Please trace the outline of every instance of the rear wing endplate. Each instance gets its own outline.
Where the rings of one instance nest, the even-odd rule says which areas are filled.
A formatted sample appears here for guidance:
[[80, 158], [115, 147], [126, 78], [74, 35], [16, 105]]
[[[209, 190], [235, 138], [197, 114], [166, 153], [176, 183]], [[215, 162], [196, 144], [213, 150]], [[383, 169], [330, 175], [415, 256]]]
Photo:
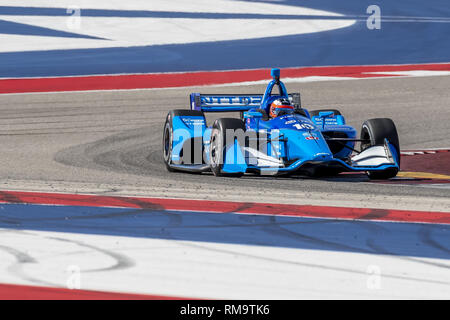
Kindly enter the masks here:
[[[259, 94], [252, 95], [252, 94], [245, 95], [237, 94], [230, 95], [216, 94], [209, 94], [191, 93], [190, 98], [190, 103], [191, 109], [206, 112], [224, 112], [247, 111], [253, 108], [260, 108], [262, 103], [263, 95]], [[293, 93], [288, 95], [291, 102], [295, 108], [300, 108], [301, 104], [300, 93]]]

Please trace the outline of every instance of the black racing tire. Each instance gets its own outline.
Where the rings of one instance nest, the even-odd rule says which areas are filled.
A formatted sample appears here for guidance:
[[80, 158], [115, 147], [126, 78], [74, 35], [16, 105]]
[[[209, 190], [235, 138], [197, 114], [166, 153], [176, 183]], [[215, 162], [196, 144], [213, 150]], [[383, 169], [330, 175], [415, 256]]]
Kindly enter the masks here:
[[[394, 123], [391, 119], [387, 118], [377, 118], [366, 120], [362, 125], [360, 138], [368, 142], [361, 142], [361, 151], [373, 146], [384, 145], [384, 140], [386, 139], [394, 146], [399, 157], [399, 167], [400, 165], [400, 147], [398, 133], [396, 127]], [[397, 169], [392, 168], [384, 171], [369, 171], [368, 174], [371, 179], [388, 179], [396, 176], [398, 172]]]
[[227, 173], [222, 171], [224, 162], [224, 158], [226, 147], [229, 143], [234, 143], [234, 139], [231, 141], [226, 141], [226, 130], [229, 129], [238, 130], [236, 129], [241, 129], [245, 132], [245, 125], [243, 120], [234, 118], [220, 118], [215, 121], [212, 127], [210, 142], [210, 162], [211, 170], [215, 176], [237, 177], [241, 177], [244, 173]]
[[175, 116], [200, 116], [204, 117], [203, 112], [195, 110], [183, 109], [178, 109], [176, 110], [172, 110], [167, 114], [165, 123], [163, 131], [162, 148], [163, 160], [167, 170], [170, 172], [176, 171], [171, 165], [172, 146], [173, 136], [173, 126], [172, 121]]
[[342, 115], [340, 111], [336, 109], [318, 109], [320, 110], [315, 110], [309, 111], [309, 113], [311, 117], [316, 116], [318, 116], [320, 112], [332, 111], [334, 114], [335, 115]]

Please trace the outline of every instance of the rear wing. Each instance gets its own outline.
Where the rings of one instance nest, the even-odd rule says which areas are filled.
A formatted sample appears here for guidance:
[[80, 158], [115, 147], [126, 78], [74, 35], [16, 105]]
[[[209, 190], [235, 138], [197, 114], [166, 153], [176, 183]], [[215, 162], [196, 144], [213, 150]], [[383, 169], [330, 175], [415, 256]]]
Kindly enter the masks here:
[[[227, 95], [219, 94], [209, 94], [191, 93], [190, 98], [190, 103], [191, 109], [206, 112], [222, 112], [247, 111], [253, 108], [260, 108], [263, 98], [262, 94], [247, 95], [237, 94], [231, 94]], [[300, 108], [301, 104], [300, 93], [293, 93], [288, 95], [291, 102], [295, 108]]]

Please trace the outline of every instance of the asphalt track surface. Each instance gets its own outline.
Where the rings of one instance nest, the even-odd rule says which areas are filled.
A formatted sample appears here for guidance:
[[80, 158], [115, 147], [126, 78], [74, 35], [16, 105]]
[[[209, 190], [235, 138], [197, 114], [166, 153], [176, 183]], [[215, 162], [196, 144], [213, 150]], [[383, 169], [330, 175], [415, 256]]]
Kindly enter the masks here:
[[[213, 93], [254, 93], [263, 92], [265, 85], [246, 86], [189, 88], [154, 90], [0, 95], [0, 141], [2, 148], [0, 172], [4, 189], [71, 191], [79, 192], [92, 190], [125, 194], [144, 194], [148, 196], [173, 196], [222, 200], [278, 202], [283, 203], [298, 202], [302, 199], [320, 199], [327, 205], [349, 205], [342, 200], [356, 201], [358, 206], [384, 206], [392, 199], [392, 206], [406, 208], [395, 199], [415, 199], [430, 200], [430, 206], [423, 209], [448, 210], [449, 189], [427, 188], [413, 186], [372, 184], [364, 174], [344, 175], [334, 178], [313, 179], [304, 177], [266, 177], [246, 176], [240, 179], [215, 177], [211, 174], [168, 173], [161, 160], [161, 138], [165, 117], [169, 109], [188, 108], [188, 94], [192, 92]], [[397, 125], [402, 149], [433, 148], [449, 148], [450, 98], [450, 77], [445, 76], [396, 79], [392, 78], [384, 79], [290, 83], [286, 86], [290, 92], [301, 91], [303, 106], [310, 110], [325, 107], [339, 108], [346, 117], [347, 123], [359, 129], [365, 119], [380, 117], [391, 117]]]
[[[338, 220], [201, 212], [184, 212], [122, 208], [60, 207], [12, 203], [0, 206], [2, 242], [0, 248], [1, 282], [6, 283], [59, 287], [66, 286], [68, 264], [82, 268], [82, 289], [187, 297], [247, 299], [341, 298], [448, 298], [448, 227], [442, 224], [400, 223]], [[188, 107], [188, 93], [193, 92], [258, 93], [266, 86], [255, 86], [213, 87], [154, 90], [0, 95], [0, 144], [2, 148], [0, 172], [0, 189], [117, 195], [141, 195], [149, 197], [172, 197], [223, 200], [289, 203], [440, 211], [449, 212], [450, 189], [372, 183], [362, 174], [323, 179], [267, 177], [218, 178], [210, 174], [167, 173], [161, 158], [162, 127], [168, 110]], [[302, 91], [304, 107], [312, 109], [330, 106], [340, 108], [350, 124], [359, 127], [365, 118], [390, 117], [397, 123], [403, 149], [450, 147], [448, 128], [450, 95], [448, 91], [450, 76], [423, 78], [350, 80], [287, 84], [289, 92]], [[370, 274], [376, 274], [377, 270], [382, 272], [382, 290], [370, 289]]]
[[[294, 202], [303, 196], [313, 198], [316, 193], [329, 205], [333, 205], [333, 199], [350, 199], [353, 194], [361, 201], [357, 206], [362, 206], [374, 196], [404, 199], [408, 197], [447, 200], [450, 193], [449, 189], [421, 188], [415, 186], [383, 185], [371, 183], [364, 174], [351, 175], [320, 179], [246, 176], [240, 179], [215, 177], [211, 174], [168, 173], [161, 160], [161, 139], [164, 122], [168, 109], [188, 108], [188, 94], [192, 92], [213, 93], [252, 93], [263, 92], [264, 85], [253, 86], [211, 87], [156, 90], [2, 95], [0, 99], [1, 120], [0, 137], [2, 152], [0, 171], [4, 189], [38, 189], [62, 191], [81, 191], [85, 189], [106, 187], [105, 191], [115, 191], [125, 194], [139, 194], [141, 190], [148, 196], [177, 196], [198, 198], [266, 201], [279, 202]], [[347, 123], [359, 129], [365, 119], [380, 117], [391, 117], [397, 125], [402, 149], [449, 147], [450, 97], [448, 90], [450, 77], [440, 76], [406, 79], [381, 79], [295, 83], [288, 84], [289, 92], [302, 92], [303, 106], [310, 109], [336, 106], [346, 117]]]

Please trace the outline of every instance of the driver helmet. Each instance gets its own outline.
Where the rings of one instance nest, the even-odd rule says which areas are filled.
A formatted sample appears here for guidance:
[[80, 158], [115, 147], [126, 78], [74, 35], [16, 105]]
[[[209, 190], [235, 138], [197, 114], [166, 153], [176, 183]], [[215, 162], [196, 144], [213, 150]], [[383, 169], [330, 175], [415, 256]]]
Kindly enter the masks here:
[[283, 114], [290, 114], [294, 113], [294, 106], [292, 106], [289, 100], [284, 98], [280, 99], [274, 100], [270, 106], [269, 114], [271, 118], [274, 118], [279, 116]]

